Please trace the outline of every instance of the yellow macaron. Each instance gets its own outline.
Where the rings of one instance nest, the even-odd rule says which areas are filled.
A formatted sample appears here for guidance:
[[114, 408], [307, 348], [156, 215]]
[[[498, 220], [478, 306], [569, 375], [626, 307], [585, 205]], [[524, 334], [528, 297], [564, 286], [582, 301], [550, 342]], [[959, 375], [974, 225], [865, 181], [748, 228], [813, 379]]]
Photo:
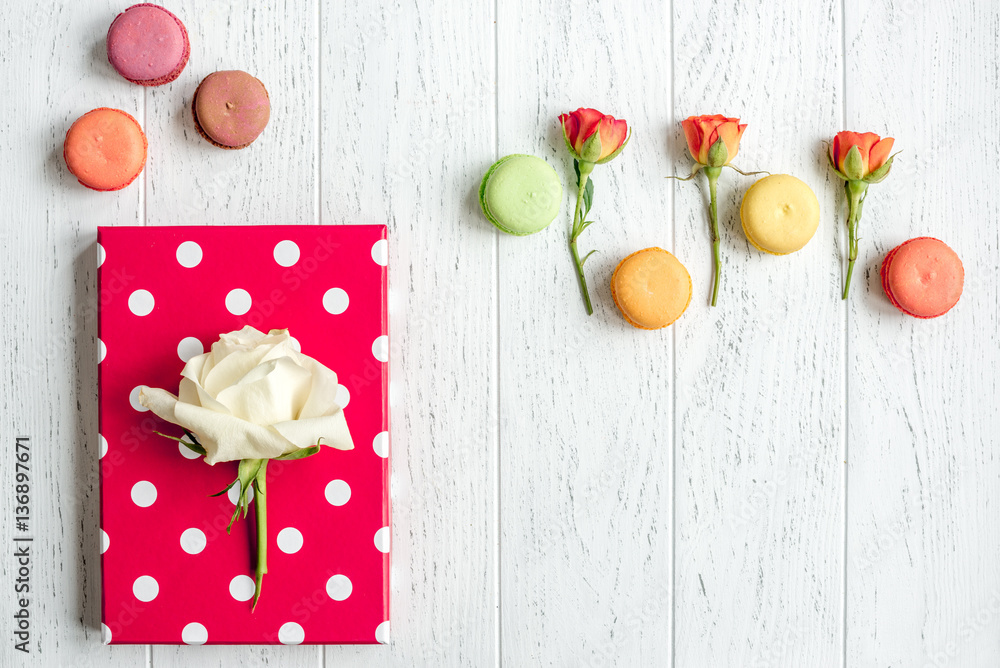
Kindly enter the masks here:
[[807, 184], [791, 175], [777, 174], [761, 178], [749, 188], [744, 196], [740, 211], [743, 230], [751, 244], [760, 250], [775, 255], [784, 255], [800, 250], [814, 236], [819, 224], [819, 203], [817, 197]]
[[611, 279], [611, 289], [614, 302], [626, 320], [635, 327], [649, 330], [662, 328], [671, 324], [683, 314], [691, 300], [692, 286], [690, 275], [684, 266], [672, 253], [657, 247], [652, 247], [632, 253], [621, 261], [616, 268]]

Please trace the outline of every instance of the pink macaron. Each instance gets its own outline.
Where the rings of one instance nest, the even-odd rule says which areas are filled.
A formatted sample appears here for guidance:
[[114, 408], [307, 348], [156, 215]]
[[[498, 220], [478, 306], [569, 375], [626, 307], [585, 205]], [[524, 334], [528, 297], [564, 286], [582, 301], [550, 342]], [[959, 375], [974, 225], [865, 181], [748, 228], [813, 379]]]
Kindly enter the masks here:
[[951, 309], [958, 301], [962, 293], [964, 281], [964, 267], [958, 255], [942, 241], [929, 237], [918, 237], [904, 242], [889, 252], [881, 265], [880, 274], [884, 291], [891, 303], [904, 313], [922, 319], [939, 317]]
[[107, 47], [108, 59], [116, 71], [129, 81], [144, 86], [158, 86], [172, 82], [179, 76], [187, 63], [190, 53], [190, 45], [187, 32], [183, 24], [174, 14], [157, 5], [145, 3], [132, 6], [117, 16], [110, 27], [107, 36]]

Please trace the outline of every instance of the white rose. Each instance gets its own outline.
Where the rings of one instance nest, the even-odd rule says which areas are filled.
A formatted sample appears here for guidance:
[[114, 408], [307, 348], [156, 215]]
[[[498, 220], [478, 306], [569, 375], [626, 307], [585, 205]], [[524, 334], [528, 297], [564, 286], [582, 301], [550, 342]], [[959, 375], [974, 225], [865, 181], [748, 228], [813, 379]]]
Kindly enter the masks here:
[[139, 401], [161, 418], [181, 426], [196, 435], [207, 454], [205, 460], [208, 464], [243, 459], [273, 458], [321, 443], [342, 450], [354, 449], [343, 411], [335, 400], [338, 384], [337, 375], [321, 363], [294, 350], [288, 330], [273, 330], [267, 335], [247, 325], [241, 330], [222, 335], [209, 352], [193, 357], [183, 368], [178, 397], [162, 389], [142, 388]]

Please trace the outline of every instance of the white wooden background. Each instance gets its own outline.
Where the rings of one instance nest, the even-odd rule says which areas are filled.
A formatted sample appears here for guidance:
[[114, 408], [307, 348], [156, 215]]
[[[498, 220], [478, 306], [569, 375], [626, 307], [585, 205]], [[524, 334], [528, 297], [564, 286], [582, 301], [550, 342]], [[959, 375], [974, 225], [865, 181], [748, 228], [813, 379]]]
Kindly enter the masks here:
[[[35, 471], [34, 637], [28, 657], [12, 650], [12, 557], [2, 558], [3, 666], [505, 666], [994, 667], [1000, 664], [1000, 405], [998, 323], [1000, 264], [997, 133], [1000, 122], [1000, 8], [991, 0], [751, 0], [677, 1], [404, 0], [263, 2], [170, 0], [192, 35], [191, 62], [176, 83], [149, 91], [121, 80], [105, 61], [104, 34], [126, 2], [62, 0], [45, 5], [9, 0], [0, 6], [2, 262], [0, 377], [4, 541], [10, 542], [14, 435], [33, 436]], [[99, 641], [95, 245], [97, 224], [383, 223], [391, 233], [394, 502], [392, 642], [390, 647], [105, 647]], [[635, 135], [619, 159], [596, 170], [595, 225], [583, 236], [584, 247], [601, 249], [588, 266], [597, 312], [584, 316], [565, 241], [572, 201], [552, 228], [529, 238], [502, 237], [480, 216], [476, 195], [481, 175], [497, 157], [514, 151], [538, 154], [573, 179], [555, 116], [588, 105], [629, 120]], [[689, 114], [737, 114], [749, 123], [738, 164], [802, 177], [815, 189], [822, 206], [821, 230], [803, 252], [777, 259], [751, 249], [739, 230], [738, 203], [750, 180], [727, 171], [721, 185], [724, 275], [719, 308], [709, 309], [710, 258], [704, 185], [663, 179], [690, 168], [678, 122]], [[151, 145], [145, 177], [118, 194], [87, 192], [64, 169], [60, 145], [72, 120], [97, 105], [119, 107], [138, 117]], [[919, 234], [941, 237], [959, 252], [967, 269], [965, 292], [955, 311], [937, 321], [900, 316], [881, 294], [877, 269], [888, 248]], [[668, 331], [632, 330], [614, 311], [607, 280], [618, 258], [650, 244], [669, 248], [689, 267], [696, 291], [688, 313]], [[840, 185], [827, 171], [822, 142], [843, 128], [893, 135], [901, 154], [888, 181], [872, 187], [861, 229], [861, 258], [849, 303], [839, 299], [845, 206]], [[190, 97], [203, 75], [228, 67], [246, 69], [265, 81], [274, 103], [271, 124], [252, 149], [220, 152], [199, 138], [189, 118]]]

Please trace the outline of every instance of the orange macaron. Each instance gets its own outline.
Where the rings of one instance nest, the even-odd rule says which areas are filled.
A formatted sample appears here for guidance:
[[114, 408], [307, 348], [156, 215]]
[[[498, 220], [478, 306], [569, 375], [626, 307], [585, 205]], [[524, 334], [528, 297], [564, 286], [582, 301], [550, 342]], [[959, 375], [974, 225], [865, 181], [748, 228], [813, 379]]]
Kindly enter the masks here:
[[70, 172], [86, 187], [100, 191], [113, 191], [122, 189], [132, 183], [144, 169], [147, 152], [147, 140], [138, 122], [126, 112], [110, 108], [97, 108], [83, 115], [69, 128], [64, 143], [64, 159]]
[[904, 313], [922, 319], [936, 318], [949, 311], [958, 301], [962, 293], [964, 282], [964, 267], [956, 252], [940, 240], [930, 237], [918, 237], [904, 242], [889, 252], [881, 265], [880, 275], [884, 291], [891, 303]]
[[669, 326], [681, 316], [691, 301], [692, 285], [690, 275], [682, 263], [672, 253], [657, 247], [651, 247], [632, 253], [621, 261], [614, 271], [611, 281], [611, 288], [613, 300], [625, 319], [636, 328], [652, 330]]

